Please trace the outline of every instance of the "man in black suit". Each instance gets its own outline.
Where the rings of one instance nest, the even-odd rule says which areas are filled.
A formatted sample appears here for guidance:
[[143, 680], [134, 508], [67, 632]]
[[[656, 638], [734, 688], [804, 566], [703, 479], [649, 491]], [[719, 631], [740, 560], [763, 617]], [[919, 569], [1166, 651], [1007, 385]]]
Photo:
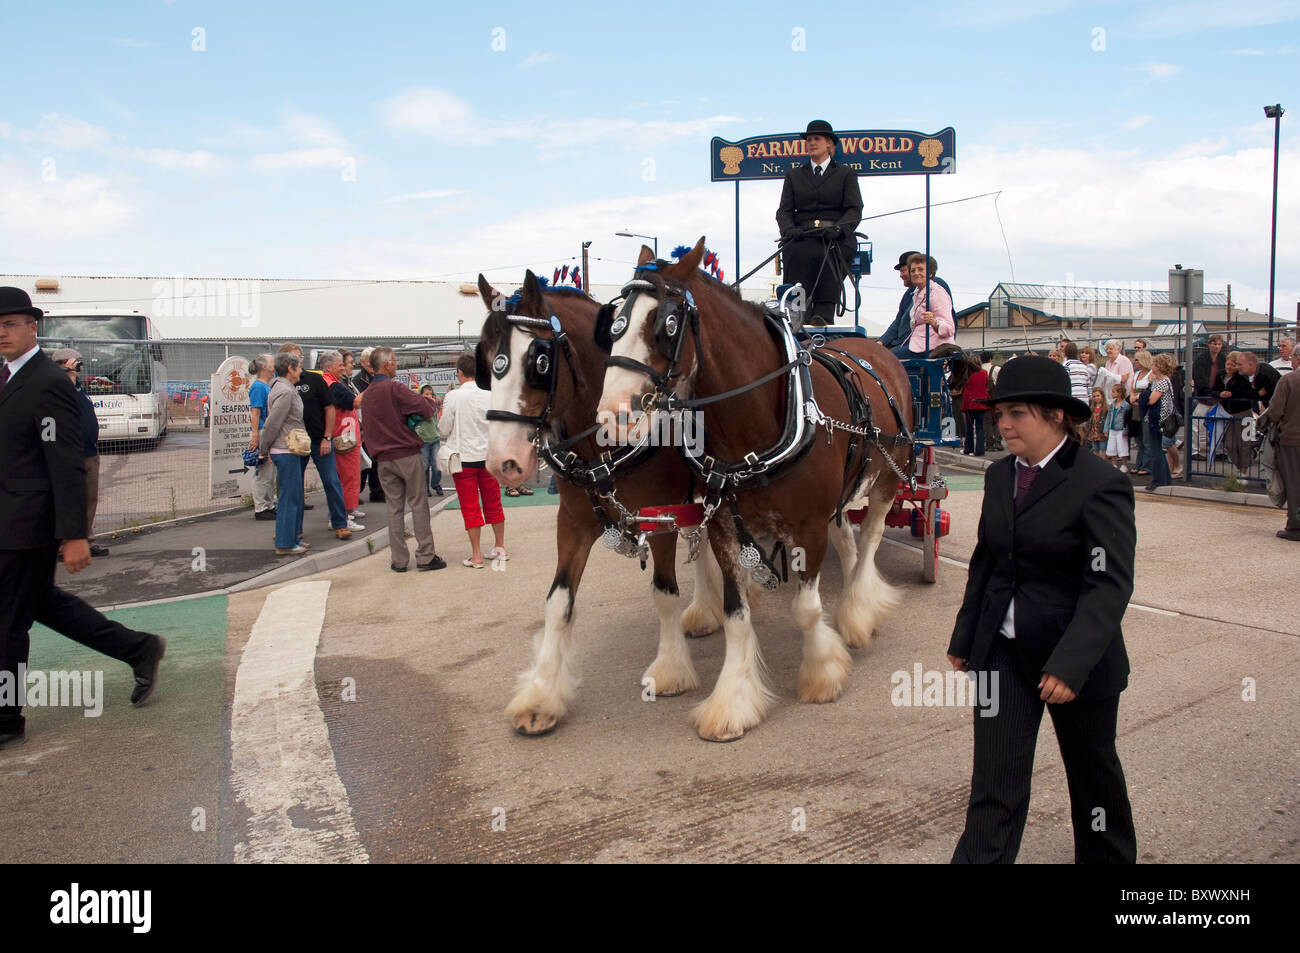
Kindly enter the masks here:
[[854, 232], [861, 219], [863, 205], [856, 174], [853, 169], [835, 162], [833, 158], [838, 139], [828, 122], [815, 120], [808, 124], [805, 136], [810, 163], [795, 168], [786, 174], [776, 217], [782, 240], [787, 242], [782, 251], [786, 280], [802, 284], [807, 300], [808, 324], [822, 326], [832, 323], [855, 247]]
[[[67, 375], [41, 351], [37, 342], [37, 322], [43, 313], [20, 288], [0, 287], [0, 353], [6, 361], [0, 369], [0, 576], [0, 677], [12, 688], [17, 686], [20, 666], [28, 661], [31, 624], [40, 622], [100, 652], [132, 665], [136, 681], [132, 702], [140, 705], [152, 692], [166, 644], [161, 637], [127, 629], [54, 585], [55, 564], [59, 554], [71, 574], [90, 566], [81, 413], [77, 392]], [[15, 696], [0, 698], [0, 748], [25, 742], [25, 719]]]
[[983, 505], [965, 593], [947, 653], [955, 669], [985, 673], [997, 692], [998, 708], [975, 713], [972, 787], [965, 828], [953, 857], [953, 863], [1011, 863], [1017, 855], [1027, 816], [1036, 741], [1045, 703], [1055, 728], [1068, 780], [1076, 862], [1135, 863], [1136, 841], [1124, 777], [1115, 746], [1118, 703], [1130, 670], [1120, 624], [1132, 592], [1136, 539], [1132, 482], [1078, 444], [1072, 424], [1089, 418], [1089, 405], [1071, 396], [1068, 371], [1047, 357], [1027, 356], [1005, 364], [988, 405], [994, 408], [1009, 455], [987, 469]]

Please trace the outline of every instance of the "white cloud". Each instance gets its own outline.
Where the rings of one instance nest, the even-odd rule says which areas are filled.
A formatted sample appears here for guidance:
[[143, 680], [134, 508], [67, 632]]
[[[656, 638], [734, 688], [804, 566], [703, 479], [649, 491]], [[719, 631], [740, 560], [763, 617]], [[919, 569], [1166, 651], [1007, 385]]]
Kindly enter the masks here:
[[1134, 25], [1134, 33], [1164, 36], [1176, 35], [1203, 30], [1228, 30], [1264, 26], [1293, 21], [1300, 18], [1300, 7], [1292, 0], [1255, 0], [1248, 4], [1225, 4], [1218, 0], [1172, 0], [1168, 2], [1144, 5]]
[[344, 148], [348, 147], [347, 141], [327, 120], [311, 114], [291, 110], [283, 120], [286, 134], [296, 143], [309, 146], [334, 146]]
[[19, 128], [8, 123], [0, 123], [0, 137], [26, 143], [39, 143], [59, 149], [75, 150], [101, 147], [108, 144], [112, 138], [107, 129], [72, 116], [53, 113], [41, 115], [34, 129]]
[[100, 236], [116, 232], [129, 224], [135, 214], [131, 205], [99, 176], [83, 174], [56, 178], [53, 182], [35, 181], [28, 169], [2, 168], [0, 173], [0, 231], [16, 242], [34, 238], [74, 239]]
[[519, 69], [528, 69], [541, 64], [553, 61], [556, 56], [550, 52], [533, 51], [518, 66]]
[[232, 163], [227, 159], [204, 150], [192, 151], [185, 151], [173, 149], [137, 147], [128, 148], [114, 146], [105, 150], [106, 155], [119, 161], [128, 162], [140, 162], [167, 170], [181, 170], [194, 173], [204, 173], [228, 170]]
[[291, 150], [275, 153], [263, 153], [255, 155], [249, 160], [249, 165], [257, 171], [276, 172], [292, 169], [327, 167], [337, 169], [341, 168], [344, 162], [355, 157], [336, 147], [322, 147]]
[[1138, 129], [1150, 123], [1154, 117], [1147, 114], [1137, 115], [1122, 123], [1122, 128], [1127, 129]]
[[461, 190], [449, 189], [439, 189], [405, 194], [394, 196], [380, 200], [379, 204], [391, 204], [406, 201], [440, 199], [455, 196], [461, 194]]
[[545, 154], [590, 146], [596, 142], [621, 141], [625, 148], [650, 148], [667, 140], [683, 138], [706, 138], [716, 133], [718, 125], [743, 121], [739, 116], [720, 115], [675, 121], [641, 121], [623, 118], [613, 119], [598, 117], [563, 119], [494, 120], [477, 117], [468, 102], [442, 90], [424, 87], [404, 91], [380, 104], [381, 121], [394, 131], [451, 142], [462, 140], [471, 130], [493, 139], [505, 139], [532, 142]]
[[1287, 45], [1273, 48], [1252, 48], [1236, 49], [1227, 51], [1227, 55], [1238, 56], [1260, 56], [1289, 55], [1300, 51], [1300, 47]]
[[435, 137], [449, 136], [448, 127], [455, 127], [457, 134], [466, 130], [473, 110], [466, 101], [442, 90], [428, 87], [419, 87], [402, 91], [379, 105], [382, 122], [395, 131]]
[[1181, 68], [1172, 64], [1161, 62], [1147, 65], [1141, 68], [1146, 72], [1149, 78], [1156, 79], [1162, 79], [1169, 78], [1181, 72]]

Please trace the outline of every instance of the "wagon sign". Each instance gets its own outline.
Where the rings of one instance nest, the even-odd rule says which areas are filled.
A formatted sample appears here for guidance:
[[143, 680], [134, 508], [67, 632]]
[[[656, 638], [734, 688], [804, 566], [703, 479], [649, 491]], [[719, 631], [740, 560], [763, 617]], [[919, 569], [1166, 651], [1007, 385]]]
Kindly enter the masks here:
[[[838, 131], [839, 144], [834, 157], [835, 161], [849, 166], [859, 175], [898, 175], [950, 173], [955, 171], [955, 131], [951, 126], [931, 135], [909, 130], [872, 130]], [[712, 181], [780, 179], [790, 170], [807, 161], [806, 144], [803, 133], [795, 133], [759, 136], [733, 142], [715, 136], [710, 143]]]

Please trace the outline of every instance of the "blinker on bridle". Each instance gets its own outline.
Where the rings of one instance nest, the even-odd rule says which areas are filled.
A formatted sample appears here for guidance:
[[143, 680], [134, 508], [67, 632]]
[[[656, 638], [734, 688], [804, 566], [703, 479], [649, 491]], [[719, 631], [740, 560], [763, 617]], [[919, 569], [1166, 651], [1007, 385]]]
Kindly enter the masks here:
[[[578, 384], [577, 374], [567, 335], [552, 309], [548, 319], [520, 315], [506, 314], [503, 319], [510, 325], [523, 329], [550, 330], [553, 336], [549, 339], [534, 336], [525, 353], [522, 370], [525, 384], [530, 388], [547, 391], [546, 404], [539, 415], [523, 415], [508, 411], [491, 409], [487, 413], [487, 420], [524, 423], [535, 428], [533, 440], [539, 439], [542, 430], [546, 428], [554, 408], [557, 380], [555, 369], [555, 347], [559, 348], [568, 364], [576, 388]], [[500, 381], [509, 373], [511, 362], [509, 348], [511, 335], [507, 332], [502, 338], [491, 364], [487, 363], [481, 340], [476, 346], [476, 385], [482, 390], [490, 390], [492, 377]]]
[[623, 368], [646, 375], [654, 385], [654, 390], [642, 397], [642, 410], [648, 412], [671, 390], [671, 386], [680, 376], [679, 366], [682, 346], [688, 329], [698, 337], [699, 314], [690, 288], [665, 285], [662, 293], [651, 281], [635, 277], [622, 288], [621, 295], [626, 300], [608, 325], [608, 342], [610, 347], [625, 334], [630, 324], [632, 308], [641, 293], [660, 293], [652, 335], [657, 350], [669, 363], [662, 375], [649, 365], [626, 356], [611, 356], [606, 359], [606, 366]]

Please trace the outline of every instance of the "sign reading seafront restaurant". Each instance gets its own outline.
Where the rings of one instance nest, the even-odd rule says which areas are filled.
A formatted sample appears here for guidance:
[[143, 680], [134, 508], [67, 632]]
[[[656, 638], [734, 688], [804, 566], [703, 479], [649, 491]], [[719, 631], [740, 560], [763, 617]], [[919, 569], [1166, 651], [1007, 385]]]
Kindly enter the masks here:
[[[947, 127], [931, 136], [910, 130], [860, 130], [836, 132], [840, 142], [833, 159], [854, 169], [858, 175], [905, 175], [955, 173], [955, 129]], [[791, 169], [807, 162], [806, 143], [801, 132], [760, 136], [733, 142], [715, 136], [711, 141], [711, 181], [781, 179]]]
[[250, 490], [251, 472], [246, 476], [242, 452], [248, 445], [251, 433], [251, 416], [249, 404], [249, 389], [252, 381], [248, 371], [248, 360], [242, 357], [232, 356], [223, 361], [211, 379], [210, 400], [210, 496], [215, 499], [238, 496]]

